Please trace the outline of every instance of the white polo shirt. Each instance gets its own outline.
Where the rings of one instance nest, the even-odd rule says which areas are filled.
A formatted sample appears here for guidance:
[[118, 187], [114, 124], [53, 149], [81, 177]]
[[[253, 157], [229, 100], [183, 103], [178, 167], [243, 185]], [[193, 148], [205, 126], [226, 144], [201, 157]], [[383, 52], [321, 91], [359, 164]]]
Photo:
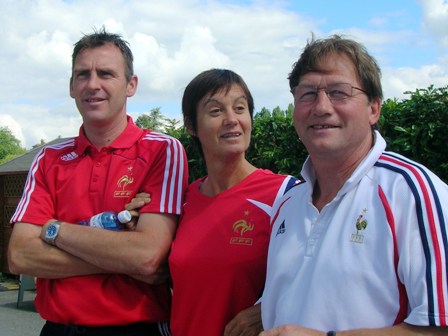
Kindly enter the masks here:
[[447, 240], [448, 186], [426, 168], [395, 153], [385, 152], [386, 143], [377, 131], [374, 147], [332, 201], [319, 212], [310, 201], [315, 177], [310, 159], [305, 162], [302, 172], [305, 181], [286, 193], [271, 217], [273, 224], [268, 256], [267, 277], [262, 302], [262, 320], [265, 329], [286, 324], [293, 324], [324, 331], [387, 327], [404, 321], [410, 324], [425, 326], [432, 325], [447, 326], [448, 313], [447, 265], [448, 245]]

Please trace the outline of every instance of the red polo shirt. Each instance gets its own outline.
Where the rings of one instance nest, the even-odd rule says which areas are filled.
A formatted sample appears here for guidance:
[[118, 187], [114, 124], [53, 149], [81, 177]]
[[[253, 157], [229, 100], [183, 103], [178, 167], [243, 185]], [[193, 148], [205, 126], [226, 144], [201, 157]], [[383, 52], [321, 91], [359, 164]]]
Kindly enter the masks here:
[[[120, 211], [138, 191], [151, 194], [151, 202], [140, 210], [145, 213], [180, 214], [183, 192], [187, 185], [188, 169], [185, 152], [179, 141], [166, 135], [138, 128], [128, 116], [128, 125], [124, 132], [109, 146], [98, 150], [89, 143], [82, 126], [78, 137], [42, 149], [36, 156], [30, 170], [22, 198], [10, 222], [23, 222], [42, 225], [52, 218], [74, 223], [106, 210]], [[43, 318], [56, 323], [94, 326], [109, 325], [120, 325], [143, 321], [151, 322], [168, 320], [170, 308], [170, 289], [166, 286], [151, 286], [124, 275], [114, 274], [65, 278], [57, 280], [38, 279], [37, 286], [36, 307]]]

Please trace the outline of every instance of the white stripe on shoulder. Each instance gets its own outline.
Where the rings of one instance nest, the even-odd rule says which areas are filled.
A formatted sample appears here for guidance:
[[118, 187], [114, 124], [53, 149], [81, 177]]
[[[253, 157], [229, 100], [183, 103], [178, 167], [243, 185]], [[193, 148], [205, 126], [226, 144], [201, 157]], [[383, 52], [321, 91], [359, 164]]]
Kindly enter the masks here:
[[36, 155], [31, 165], [25, 185], [23, 195], [18, 205], [17, 206], [16, 210], [11, 219], [11, 222], [19, 222], [21, 221], [29, 203], [31, 195], [34, 190], [36, 184], [35, 175], [36, 171], [38, 170], [40, 161], [44, 158], [48, 149], [57, 150], [63, 149], [74, 145], [74, 138], [52, 145], [48, 145], [43, 147]]
[[184, 170], [185, 165], [182, 145], [179, 140], [171, 136], [157, 132], [150, 132], [143, 137], [144, 140], [164, 142], [168, 144], [166, 148], [166, 159], [160, 207], [160, 213], [173, 213], [180, 214], [182, 206], [182, 190]]

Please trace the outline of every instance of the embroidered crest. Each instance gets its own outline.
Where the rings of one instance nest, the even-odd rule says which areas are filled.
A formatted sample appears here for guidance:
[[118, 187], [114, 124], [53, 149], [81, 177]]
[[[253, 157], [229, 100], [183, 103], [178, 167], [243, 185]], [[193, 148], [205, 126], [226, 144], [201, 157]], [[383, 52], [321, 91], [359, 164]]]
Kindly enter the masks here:
[[364, 235], [360, 234], [360, 231], [365, 230], [366, 230], [368, 224], [366, 219], [365, 216], [367, 212], [367, 209], [363, 209], [361, 214], [358, 217], [355, 224], [356, 229], [356, 233], [351, 235], [351, 240], [349, 241], [356, 243], [360, 243], [362, 244], [364, 239]]
[[[239, 235], [235, 237], [235, 236], [230, 238], [230, 244], [243, 245], [252, 245], [253, 243], [253, 239], [251, 238], [244, 237], [246, 233], [254, 230], [254, 224], [249, 222], [244, 219], [240, 219], [233, 224], [233, 232]], [[245, 211], [245, 216], [249, 217], [249, 211]]]
[[[117, 182], [118, 191], [117, 189], [114, 193], [114, 197], [122, 198], [123, 197], [128, 197], [132, 194], [132, 190], [127, 188], [128, 185], [133, 183], [134, 179], [132, 176], [125, 175], [121, 176]], [[133, 167], [129, 167], [128, 170], [131, 171]]]

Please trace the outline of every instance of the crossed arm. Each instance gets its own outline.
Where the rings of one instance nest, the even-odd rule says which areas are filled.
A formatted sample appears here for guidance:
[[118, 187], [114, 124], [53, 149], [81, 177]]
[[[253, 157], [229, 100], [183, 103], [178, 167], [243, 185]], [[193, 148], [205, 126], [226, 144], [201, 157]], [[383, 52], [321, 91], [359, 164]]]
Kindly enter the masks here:
[[166, 278], [165, 268], [167, 255], [173, 238], [177, 223], [177, 215], [149, 213], [140, 215], [138, 222], [133, 231], [116, 232], [66, 223], [62, 223], [56, 242], [56, 246], [47, 245], [41, 238], [42, 226], [25, 223], [16, 223], [10, 239], [8, 257], [10, 270], [16, 274], [28, 274], [42, 278], [54, 279], [95, 274], [120, 273], [125, 274], [149, 283], [157, 283]]

